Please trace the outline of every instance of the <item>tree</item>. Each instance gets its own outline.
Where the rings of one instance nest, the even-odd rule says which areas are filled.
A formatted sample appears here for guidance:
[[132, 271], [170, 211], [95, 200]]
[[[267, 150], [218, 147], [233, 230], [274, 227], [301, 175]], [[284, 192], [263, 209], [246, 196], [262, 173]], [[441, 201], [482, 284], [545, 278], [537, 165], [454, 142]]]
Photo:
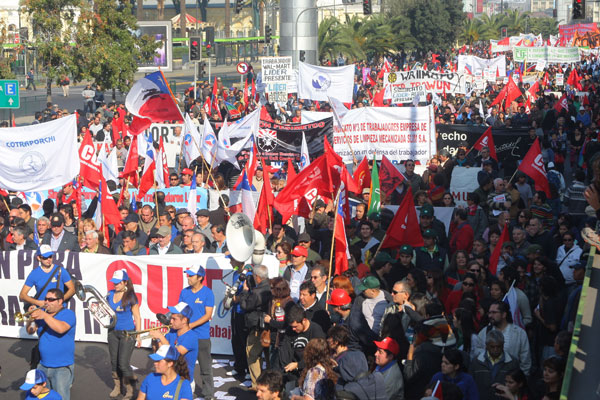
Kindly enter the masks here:
[[504, 14], [502, 22], [502, 26], [507, 28], [507, 32], [509, 36], [513, 36], [522, 33], [527, 33], [528, 28], [529, 24], [529, 13], [522, 13], [516, 9], [510, 9]]
[[71, 75], [72, 71], [76, 69], [73, 49], [70, 42], [73, 37], [77, 24], [81, 22], [77, 15], [83, 4], [82, 0], [24, 0], [25, 10], [31, 19], [34, 41], [40, 61], [45, 71], [47, 80], [47, 100], [51, 102], [51, 84], [53, 80], [58, 81], [62, 75]]
[[417, 48], [427, 51], [437, 51], [441, 49], [447, 49], [453, 46], [458, 35], [458, 31], [457, 27], [461, 26], [463, 21], [466, 17], [462, 10], [462, 1], [458, 0], [429, 0], [414, 3], [414, 6], [406, 11], [411, 22], [411, 35], [417, 40]]
[[[327, 17], [319, 24], [318, 31], [319, 59], [327, 59], [335, 60], [340, 53], [350, 59], [362, 59], [366, 57], [360, 45], [354, 38], [354, 34], [348, 35], [351, 29], [346, 24], [342, 24], [336, 17]], [[350, 20], [347, 17], [347, 22]]]
[[367, 55], [367, 57], [377, 59], [381, 56], [383, 56], [391, 50], [394, 49], [394, 36], [391, 28], [385, 16], [381, 14], [374, 14], [365, 19], [365, 20], [361, 27], [361, 34], [363, 34], [366, 39], [364, 46], [364, 51]]
[[[14, 79], [15, 75], [12, 70], [10, 64], [15, 61], [16, 57], [15, 58], [14, 52], [7, 56], [6, 52], [0, 59], [0, 79]], [[7, 40], [6, 25], [4, 20], [0, 20], [0, 49], [2, 49], [4, 44]]]
[[530, 32], [537, 35], [541, 33], [544, 38], [547, 38], [551, 35], [557, 35], [559, 31], [558, 24], [559, 26], [557, 19], [546, 17], [541, 18], [530, 18], [529, 23]]
[[481, 20], [477, 19], [466, 19], [463, 24], [458, 38], [460, 43], [465, 43], [471, 45], [476, 42], [485, 39], [487, 31], [486, 27]]
[[503, 25], [503, 20], [504, 16], [502, 15], [495, 14], [491, 16], [487, 15], [488, 14], [483, 14], [480, 20], [485, 30], [485, 39], [499, 39], [501, 35], [501, 29]]
[[138, 61], [146, 61], [151, 59], [160, 44], [147, 35], [137, 36], [135, 32], [137, 28], [137, 21], [132, 12], [131, 5], [128, 0], [95, 0], [93, 10], [88, 8], [82, 12], [82, 19], [88, 22], [77, 30], [75, 56], [78, 61], [73, 77], [77, 81], [88, 78], [98, 83], [102, 89], [113, 89], [113, 101], [115, 97], [115, 89], [126, 92], [133, 82], [134, 75], [138, 68]]
[[417, 47], [417, 43], [416, 39], [412, 36], [410, 28], [410, 21], [408, 17], [403, 15], [397, 15], [390, 18], [388, 22], [390, 26], [393, 35], [392, 39], [394, 44], [394, 47], [398, 50], [411, 50]]

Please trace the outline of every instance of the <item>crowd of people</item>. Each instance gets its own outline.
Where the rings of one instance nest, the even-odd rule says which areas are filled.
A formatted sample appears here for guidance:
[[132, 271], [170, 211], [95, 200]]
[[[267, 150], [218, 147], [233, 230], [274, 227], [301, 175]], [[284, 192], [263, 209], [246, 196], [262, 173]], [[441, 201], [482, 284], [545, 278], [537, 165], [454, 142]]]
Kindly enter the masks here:
[[[436, 123], [529, 129], [529, 145], [539, 137], [552, 195], [537, 189], [531, 178], [490, 157], [490, 148], [475, 150], [462, 143], [454, 155], [441, 148], [418, 175], [415, 160], [402, 160], [405, 180], [388, 196], [381, 194], [382, 212], [368, 217], [370, 189], [355, 194], [351, 222], [345, 226], [349, 249], [349, 270], [331, 277], [331, 247], [335, 214], [332, 199], [317, 199], [302, 232], [276, 214], [265, 237], [266, 249], [280, 261], [277, 277], [258, 264], [238, 288], [231, 316], [234, 377], [249, 380], [258, 399], [418, 399], [429, 396], [447, 399], [559, 399], [589, 248], [579, 233], [584, 226], [595, 228], [600, 208], [600, 164], [598, 138], [600, 65], [596, 56], [584, 56], [578, 65], [551, 65], [541, 73], [536, 101], [526, 111], [524, 95], [507, 107], [488, 107], [503, 87], [502, 81], [489, 83], [481, 93], [446, 96], [436, 107]], [[76, 293], [68, 271], [53, 264], [53, 255], [65, 251], [120, 255], [230, 253], [226, 229], [229, 211], [229, 195], [239, 172], [230, 165], [216, 165], [211, 175], [199, 161], [186, 166], [180, 158], [170, 174], [170, 186], [190, 186], [196, 169], [196, 186], [219, 192], [212, 203], [194, 213], [165, 202], [165, 192], [158, 191], [154, 206], [130, 199], [126, 180], [108, 183], [121, 212], [122, 226], [103, 230], [93, 221], [97, 197], [86, 207], [72, 183], [66, 184], [56, 198], [43, 201], [44, 216], [33, 219], [31, 207], [13, 193], [0, 201], [2, 249], [35, 251], [40, 265], [27, 278], [19, 298], [35, 308], [27, 331], [39, 335], [40, 362], [32, 367], [22, 388], [33, 398], [68, 399], [73, 378], [75, 315], [61, 305]], [[213, 291], [204, 284], [206, 269], [200, 265], [186, 271], [188, 284], [170, 310], [170, 333], [151, 332], [156, 344], [152, 357], [156, 371], [143, 379], [137, 399], [156, 399], [166, 392], [191, 400], [195, 389], [206, 399], [214, 397], [209, 328], [215, 302]], [[118, 270], [111, 279], [115, 287], [106, 298], [117, 314], [117, 325], [109, 331], [108, 343], [114, 386], [109, 396], [132, 399], [137, 391], [129, 360], [140, 339], [128, 334], [140, 330], [139, 308], [127, 270]], [[180, 104], [198, 124], [241, 117], [261, 105], [238, 88], [225, 88], [217, 78], [217, 88], [206, 82], [185, 91]], [[105, 104], [89, 86], [84, 110], [77, 111], [80, 138], [90, 132], [96, 141], [109, 142], [117, 148], [119, 167], [124, 167], [131, 141], [122, 128], [132, 120], [123, 104]], [[400, 204], [410, 187], [414, 196], [424, 245], [378, 249], [394, 214], [384, 206]], [[357, 63], [353, 108], [374, 105], [376, 92], [383, 89], [379, 73], [384, 61]], [[302, 111], [329, 111], [328, 103], [298, 99], [292, 94], [286, 104], [266, 104], [264, 116], [281, 123], [300, 123]], [[460, 48], [440, 55], [403, 53], [389, 58], [393, 70], [427, 66], [431, 70], [453, 70]], [[467, 206], [457, 206], [449, 189], [454, 167], [478, 167], [478, 189], [467, 195]], [[290, 171], [260, 164], [250, 184], [260, 192], [268, 179], [275, 195], [286, 186]], [[578, 70], [580, 90], [556, 86], [556, 73], [568, 74]], [[63, 117], [69, 113], [50, 104], [36, 116], [36, 123]], [[557, 91], [568, 94], [568, 107], [556, 108]], [[440, 221], [440, 208], [452, 209], [450, 223]], [[470, 53], [489, 57], [484, 47], [473, 47]], [[363, 80], [362, 68], [370, 68], [370, 79]], [[517, 299], [512, 306], [506, 300], [509, 292]], [[508, 70], [518, 68], [508, 56]], [[500, 241], [505, 227], [510, 237]], [[246, 82], [253, 87], [253, 73]], [[519, 84], [523, 92], [531, 86]], [[181, 129], [174, 133], [181, 140]]]

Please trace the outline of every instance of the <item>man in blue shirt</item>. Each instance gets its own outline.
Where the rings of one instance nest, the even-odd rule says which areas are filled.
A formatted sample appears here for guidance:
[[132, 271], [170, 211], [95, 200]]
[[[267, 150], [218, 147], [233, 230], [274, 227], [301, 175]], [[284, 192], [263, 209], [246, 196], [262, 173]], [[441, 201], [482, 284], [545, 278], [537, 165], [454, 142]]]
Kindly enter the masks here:
[[179, 302], [187, 303], [191, 308], [193, 312], [190, 321], [189, 327], [196, 333], [198, 340], [198, 359], [201, 382], [202, 396], [206, 399], [212, 399], [214, 394], [210, 334], [210, 321], [212, 317], [215, 302], [212, 290], [204, 285], [206, 272], [204, 267], [198, 265], [186, 270], [187, 277], [189, 286], [183, 289], [179, 298]]
[[[64, 300], [67, 301], [75, 294], [74, 284], [69, 274], [64, 267], [53, 264], [53, 257], [54, 253], [49, 245], [42, 244], [35, 253], [40, 264], [38, 268], [34, 268], [28, 275], [19, 295], [20, 300], [39, 307], [45, 307], [44, 298], [49, 290], [54, 288], [59, 289], [64, 293]], [[33, 286], [36, 290], [35, 298], [28, 294]], [[44, 287], [43, 292], [37, 295]]]
[[63, 400], [70, 400], [70, 388], [73, 382], [76, 320], [75, 313], [67, 308], [63, 308], [64, 294], [60, 289], [50, 289], [44, 297], [44, 309], [35, 310], [31, 315], [32, 321], [27, 324], [27, 331], [30, 335], [37, 331], [39, 339], [40, 362], [36, 368], [46, 373], [51, 388], [60, 394]]

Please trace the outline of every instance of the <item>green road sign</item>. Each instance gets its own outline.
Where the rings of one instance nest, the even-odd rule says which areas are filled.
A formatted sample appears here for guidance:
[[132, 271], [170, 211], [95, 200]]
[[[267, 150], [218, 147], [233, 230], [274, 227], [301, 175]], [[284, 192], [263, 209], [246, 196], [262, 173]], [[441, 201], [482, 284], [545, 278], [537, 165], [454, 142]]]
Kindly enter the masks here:
[[0, 80], [0, 109], [16, 109], [20, 108], [19, 84], [17, 80]]

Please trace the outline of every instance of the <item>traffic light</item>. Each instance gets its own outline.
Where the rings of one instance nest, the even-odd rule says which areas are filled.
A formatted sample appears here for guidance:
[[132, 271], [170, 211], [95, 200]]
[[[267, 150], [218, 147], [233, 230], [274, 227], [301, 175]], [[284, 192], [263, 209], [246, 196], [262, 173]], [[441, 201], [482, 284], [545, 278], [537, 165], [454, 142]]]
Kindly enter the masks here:
[[214, 46], [215, 28], [213, 27], [207, 27], [205, 28], [206, 36], [206, 51], [208, 56], [210, 56], [212, 51], [212, 49]]
[[201, 60], [201, 38], [197, 37], [192, 37], [190, 38], [189, 53], [189, 60], [192, 61], [197, 61]]
[[585, 0], [573, 0], [572, 5], [572, 19], [576, 20], [579, 19], [585, 19]]
[[368, 15], [372, 14], [372, 4], [371, 0], [363, 0], [363, 13], [364, 15]]
[[206, 62], [203, 62], [199, 63], [199, 76], [200, 78], [204, 78], [206, 76], [206, 72], [205, 70], [206, 66]]
[[271, 42], [271, 38], [272, 32], [271, 27], [268, 25], [266, 25], [265, 28], [265, 43], [269, 43]]
[[238, 14], [242, 11], [243, 5], [243, 0], [236, 0], [235, 7], [235, 13]]
[[302, 62], [306, 61], [305, 60], [305, 52], [304, 50], [300, 50], [299, 53], [299, 60]]

